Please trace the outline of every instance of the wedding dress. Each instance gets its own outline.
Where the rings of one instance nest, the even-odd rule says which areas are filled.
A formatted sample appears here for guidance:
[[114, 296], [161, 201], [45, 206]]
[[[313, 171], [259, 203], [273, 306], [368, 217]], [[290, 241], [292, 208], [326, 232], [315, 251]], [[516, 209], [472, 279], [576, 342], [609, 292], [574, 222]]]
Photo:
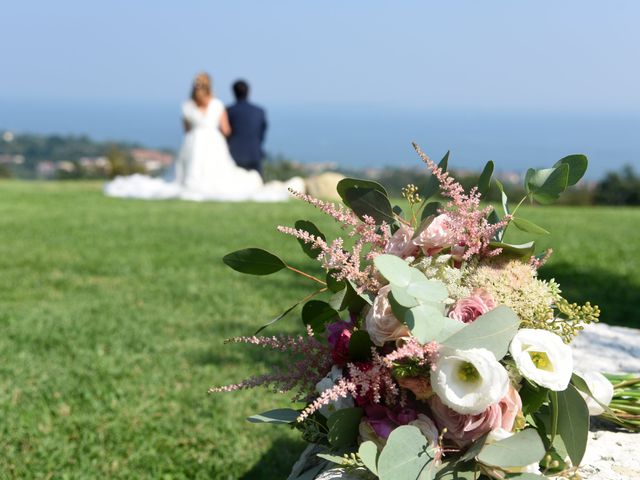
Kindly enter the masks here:
[[288, 200], [289, 196], [288, 188], [304, 192], [304, 181], [299, 177], [295, 177], [286, 182], [269, 182], [265, 184], [258, 172], [246, 170], [237, 166], [231, 156], [225, 138], [220, 131], [220, 119], [225, 107], [219, 99], [212, 98], [205, 110], [201, 110], [192, 100], [185, 102], [182, 108], [183, 117], [190, 127], [185, 137], [175, 165], [175, 179], [169, 181], [138, 174], [125, 177], [118, 177], [104, 186], [105, 195], [116, 197], [150, 199], [178, 198], [195, 201], [219, 200], [224, 201], [240, 201], [247, 200], [263, 202]]

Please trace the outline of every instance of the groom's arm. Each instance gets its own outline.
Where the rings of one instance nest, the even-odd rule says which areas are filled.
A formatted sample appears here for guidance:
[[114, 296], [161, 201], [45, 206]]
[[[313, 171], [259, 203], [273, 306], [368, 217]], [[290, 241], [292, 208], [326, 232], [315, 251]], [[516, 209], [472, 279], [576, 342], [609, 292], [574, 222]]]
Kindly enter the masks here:
[[266, 114], [264, 110], [261, 110], [262, 116], [262, 122], [260, 136], [260, 143], [264, 142], [268, 125], [267, 123]]

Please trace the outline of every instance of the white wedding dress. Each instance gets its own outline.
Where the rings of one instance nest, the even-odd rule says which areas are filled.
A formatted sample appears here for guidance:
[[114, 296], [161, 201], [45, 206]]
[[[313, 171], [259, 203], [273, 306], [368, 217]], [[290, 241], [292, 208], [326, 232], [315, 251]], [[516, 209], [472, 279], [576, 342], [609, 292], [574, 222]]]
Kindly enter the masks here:
[[286, 182], [269, 182], [265, 184], [258, 172], [246, 170], [237, 166], [231, 156], [225, 138], [220, 131], [220, 119], [225, 107], [219, 99], [213, 98], [205, 110], [200, 110], [192, 100], [185, 102], [182, 108], [183, 117], [190, 127], [189, 131], [185, 134], [184, 141], [175, 164], [175, 180], [169, 181], [138, 174], [125, 177], [118, 177], [104, 186], [105, 195], [115, 197], [149, 199], [181, 198], [185, 200], [200, 201], [216, 200], [223, 201], [242, 201], [247, 200], [263, 202], [288, 200], [289, 196], [288, 188], [304, 192], [304, 181], [299, 177], [295, 177]]

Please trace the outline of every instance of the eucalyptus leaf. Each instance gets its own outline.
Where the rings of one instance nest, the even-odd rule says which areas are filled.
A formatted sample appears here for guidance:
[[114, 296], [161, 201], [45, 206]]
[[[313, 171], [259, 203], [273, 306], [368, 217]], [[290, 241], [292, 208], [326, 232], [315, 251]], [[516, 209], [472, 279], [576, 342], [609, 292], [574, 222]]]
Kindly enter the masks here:
[[543, 404], [548, 398], [548, 391], [546, 388], [535, 385], [527, 381], [523, 381], [522, 387], [519, 393], [522, 401], [522, 411], [524, 415], [532, 414], [538, 411]]
[[[321, 238], [322, 240], [326, 240], [326, 236], [319, 230], [313, 222], [306, 220], [297, 220], [294, 225], [296, 229], [305, 231], [317, 238]], [[310, 243], [306, 243], [304, 240], [297, 238], [298, 241], [304, 253], [312, 259], [316, 259], [322, 252], [319, 248]]]
[[483, 197], [489, 191], [492, 177], [494, 169], [494, 161], [488, 161], [483, 169], [478, 181], [477, 187], [479, 192]]
[[498, 360], [502, 359], [508, 351], [509, 344], [514, 336], [517, 332], [520, 321], [514, 311], [504, 305], [500, 305], [494, 309], [480, 316], [473, 322], [469, 324], [443, 341], [442, 343], [446, 346], [457, 349], [465, 350], [473, 348], [485, 348], [493, 352]]
[[412, 277], [411, 270], [408, 264], [398, 256], [387, 254], [382, 254], [374, 258], [374, 265], [383, 276], [392, 284], [402, 287], [408, 286]]
[[436, 306], [428, 304], [421, 304], [408, 310], [404, 316], [404, 321], [411, 331], [412, 335], [422, 344], [426, 344], [433, 340], [443, 328], [447, 317], [444, 317], [440, 309]]
[[262, 331], [271, 325], [283, 318], [294, 309], [297, 307], [300, 302], [297, 302], [286, 310], [259, 328], [254, 334], [255, 335], [259, 334]]
[[[432, 202], [426, 203], [421, 213], [421, 220], [423, 221], [432, 216], [438, 215], [438, 211], [442, 206], [441, 202], [434, 201]], [[416, 234], [419, 234], [423, 230], [422, 226], [418, 229], [416, 229]]]
[[335, 321], [339, 321], [340, 319], [339, 313], [326, 302], [318, 300], [310, 300], [303, 306], [301, 314], [303, 323], [311, 327], [313, 331], [316, 335], [321, 334], [325, 329], [326, 324]]
[[349, 201], [348, 205], [358, 217], [362, 220], [367, 216], [373, 218], [378, 225], [385, 221], [388, 224], [393, 224], [395, 220], [391, 205], [387, 196], [382, 193], [378, 190], [371, 188], [350, 188], [345, 191], [345, 198]]
[[377, 468], [378, 450], [377, 446], [374, 442], [369, 440], [361, 443], [358, 450], [358, 454], [363, 464], [375, 475], [377, 475]]
[[377, 182], [369, 180], [350, 178], [344, 178], [338, 182], [336, 189], [346, 206], [351, 207], [346, 196], [346, 191], [350, 189], [371, 189], [376, 190], [388, 198], [388, 194], [383, 186]]
[[264, 423], [285, 424], [289, 424], [295, 422], [300, 413], [299, 411], [291, 409], [285, 408], [283, 409], [276, 409], [268, 411], [248, 417], [247, 420], [252, 423]]
[[338, 410], [331, 415], [327, 421], [327, 426], [329, 430], [328, 435], [328, 441], [333, 447], [340, 448], [346, 447], [356, 444], [358, 433], [358, 428], [363, 412], [362, 408], [356, 407]]
[[337, 311], [342, 311], [350, 307], [356, 307], [359, 305], [363, 305], [366, 300], [365, 298], [357, 293], [352, 283], [350, 281], [346, 283], [345, 288], [335, 293], [331, 298], [329, 302], [330, 306]]
[[433, 462], [435, 454], [433, 449], [429, 447], [428, 442], [417, 427], [405, 425], [396, 428], [391, 433], [384, 448], [380, 454], [377, 464], [379, 480], [417, 480], [429, 463]]
[[551, 203], [559, 198], [560, 194], [566, 190], [568, 184], [569, 166], [565, 162], [556, 167], [548, 169], [541, 169], [537, 170], [529, 169], [525, 177], [525, 187], [528, 193], [536, 200], [541, 203], [546, 204]]
[[588, 168], [588, 160], [586, 156], [581, 154], [574, 154], [565, 157], [558, 161], [553, 167], [557, 167], [563, 164], [567, 164], [569, 168], [568, 179], [568, 186], [572, 186], [576, 184], [583, 176]]
[[507, 469], [510, 468], [524, 467], [531, 464], [540, 462], [545, 454], [544, 444], [536, 430], [532, 428], [527, 428], [505, 439], [485, 445], [478, 455], [478, 460], [484, 464]]
[[323, 459], [335, 464], [342, 465], [345, 459], [341, 456], [328, 454], [318, 453], [320, 454], [316, 454], [316, 456]]
[[501, 193], [501, 202], [503, 209], [504, 214], [506, 215], [510, 214], [510, 212], [508, 204], [508, 198], [506, 194], [503, 186], [501, 182], [497, 179], [496, 178], [495, 182], [499, 189]]
[[223, 257], [223, 262], [231, 268], [242, 273], [256, 275], [268, 275], [281, 270], [287, 266], [279, 257], [265, 250], [258, 248], [247, 248], [229, 253]]
[[406, 285], [406, 293], [422, 302], [442, 302], [448, 298], [448, 291], [444, 283], [438, 280], [429, 279], [418, 269], [410, 267], [410, 280], [408, 285]]
[[535, 234], [541, 234], [545, 235], [550, 233], [550, 232], [534, 223], [528, 220], [518, 217], [513, 217], [512, 222], [516, 227], [522, 231]]
[[589, 420], [588, 408], [584, 399], [573, 385], [569, 385], [566, 390], [557, 393], [558, 423], [558, 428], [557, 432], [565, 444], [568, 454], [574, 465], [579, 465], [585, 453], [588, 438]]
[[489, 246], [493, 248], [500, 248], [504, 251], [502, 252], [516, 255], [527, 259], [533, 255], [535, 251], [535, 242], [531, 241], [524, 244], [510, 244], [502, 242], [498, 242], [492, 241]]

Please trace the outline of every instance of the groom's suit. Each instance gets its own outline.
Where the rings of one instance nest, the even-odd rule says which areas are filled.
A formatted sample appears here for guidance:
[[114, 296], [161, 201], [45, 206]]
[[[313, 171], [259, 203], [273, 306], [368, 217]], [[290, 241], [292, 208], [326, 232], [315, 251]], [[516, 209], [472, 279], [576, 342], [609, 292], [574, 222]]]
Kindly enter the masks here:
[[263, 143], [267, 126], [265, 111], [261, 108], [254, 105], [245, 100], [240, 100], [227, 108], [231, 130], [231, 134], [228, 138], [228, 143], [231, 154], [238, 166], [251, 170], [256, 170], [262, 175], [262, 162], [264, 155], [262, 148]]

